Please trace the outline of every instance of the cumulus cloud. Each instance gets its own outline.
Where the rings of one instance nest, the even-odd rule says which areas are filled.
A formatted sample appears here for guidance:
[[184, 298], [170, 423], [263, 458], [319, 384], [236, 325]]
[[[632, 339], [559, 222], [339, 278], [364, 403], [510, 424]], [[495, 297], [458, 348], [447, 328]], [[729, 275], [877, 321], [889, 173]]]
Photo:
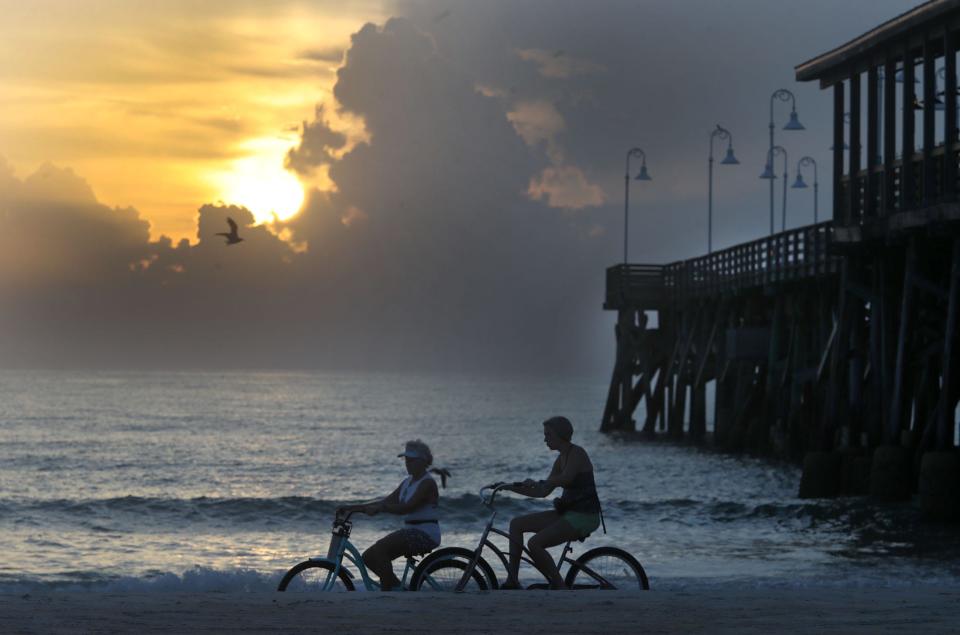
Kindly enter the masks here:
[[89, 184], [70, 170], [47, 163], [22, 181], [18, 180], [8, 165], [0, 172], [0, 283], [21, 287], [68, 283], [86, 284], [123, 275], [130, 265], [147, 257], [145, 246], [149, 235], [149, 224], [133, 209], [112, 209], [98, 202]]
[[539, 200], [545, 198], [551, 207], [570, 209], [575, 210], [602, 205], [605, 201], [604, 192], [598, 187], [590, 183], [580, 169], [572, 166], [546, 168], [541, 174], [531, 180], [528, 190], [528, 194], [532, 199]]
[[[438, 21], [436, 3], [398, 2], [400, 17], [356, 31], [338, 69], [333, 101], [302, 126], [300, 143], [286, 158], [299, 173], [326, 170], [336, 189], [309, 192], [300, 215], [260, 227], [243, 208], [197, 204], [198, 243], [149, 240], [148, 225], [136, 210], [106, 207], [79, 176], [52, 166], [22, 180], [0, 161], [0, 356], [8, 363], [86, 362], [183, 366], [315, 366], [333, 368], [512, 368], [541, 373], [608, 367], [613, 347], [610, 315], [602, 313], [603, 271], [621, 253], [623, 152], [638, 144], [646, 150], [653, 181], [636, 194], [631, 252], [652, 263], [701, 253], [700, 232], [689, 231], [704, 217], [707, 136], [718, 120], [733, 131], [741, 160], [759, 167], [716, 175], [714, 212], [720, 241], [754, 237], [766, 227], [765, 190], [756, 183], [766, 141], [766, 107], [771, 90], [789, 82], [791, 65], [840, 42], [838, 20], [825, 21], [818, 13], [850, 11], [823, 1], [773, 48], [764, 28], [783, 19], [781, 8], [756, 0], [735, 11], [699, 1], [697, 11], [671, 3], [614, 2], [604, 11], [589, 3], [561, 0], [518, 2], [447, 2], [448, 17]], [[829, 97], [816, 110], [817, 87], [797, 89], [809, 135], [791, 138], [791, 157], [828, 147]], [[852, 30], [851, 37], [894, 13], [893, 0], [879, 0]], [[213, 234], [224, 229], [227, 215], [238, 221], [245, 242], [228, 248]], [[332, 119], [361, 121], [365, 140], [355, 143]], [[669, 62], [637, 66], [636, 60], [659, 60], [669, 50]], [[756, 62], [757, 47], [775, 52]], [[746, 13], [756, 25], [744, 36]], [[678, 52], [676, 41], [694, 43]], [[542, 20], [547, 5], [555, 19]]]
[[517, 132], [528, 145], [536, 146], [542, 143], [546, 146], [548, 156], [555, 162], [563, 161], [563, 153], [556, 137], [565, 129], [565, 123], [563, 117], [551, 102], [542, 100], [523, 100], [515, 104], [512, 110], [507, 113], [507, 118], [514, 126]]
[[[146, 224], [133, 233], [136, 211], [110, 210], [96, 202], [89, 187], [65, 182], [53, 190], [72, 193], [127, 230], [126, 238], [108, 237], [101, 257], [126, 240], [134, 249], [118, 252], [115, 280], [75, 297], [68, 311], [79, 318], [66, 327], [42, 303], [27, 312], [58, 333], [37, 349], [53, 357], [55, 349], [70, 359], [118, 363], [133, 359], [167, 365], [291, 365], [381, 368], [537, 368], [547, 363], [555, 372], [574, 369], [582, 362], [583, 313], [595, 313], [593, 305], [564, 304], [570, 289], [599, 284], [596, 270], [579, 266], [592, 254], [587, 225], [571, 224], [526, 195], [529, 179], [550, 163], [542, 148], [529, 147], [510, 120], [504, 102], [477, 92], [475, 75], [449, 63], [430, 35], [406, 19], [393, 19], [380, 26], [368, 25], [354, 35], [334, 91], [342, 115], [362, 121], [369, 141], [352, 145], [333, 131], [323, 108], [303, 127], [300, 143], [287, 158], [291, 166], [304, 173], [328, 165], [335, 191], [311, 191], [301, 213], [290, 221], [254, 227], [252, 214], [243, 208], [206, 205], [198, 208], [196, 244], [149, 241]], [[245, 242], [228, 248], [216, 233], [225, 230], [228, 215], [238, 223]], [[11, 336], [0, 341], [0, 349], [11, 351], [15, 338]], [[97, 236], [94, 224], [82, 231]]]
[[332, 129], [325, 116], [325, 110], [323, 105], [318, 105], [315, 110], [315, 116], [312, 122], [304, 121], [299, 142], [297, 146], [288, 152], [285, 162], [286, 167], [302, 175], [310, 175], [316, 169], [323, 165], [331, 163], [339, 151], [347, 145], [347, 138], [345, 134]]

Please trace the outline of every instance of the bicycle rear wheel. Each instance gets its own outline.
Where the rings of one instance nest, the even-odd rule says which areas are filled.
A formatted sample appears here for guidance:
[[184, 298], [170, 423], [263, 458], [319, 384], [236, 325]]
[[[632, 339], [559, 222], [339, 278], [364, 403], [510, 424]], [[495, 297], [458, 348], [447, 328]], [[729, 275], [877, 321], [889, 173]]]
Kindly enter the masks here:
[[649, 582], [641, 564], [630, 553], [615, 547], [600, 547], [588, 551], [572, 563], [565, 579], [566, 585], [572, 589], [626, 589], [649, 590]]
[[[451, 558], [437, 560], [418, 572], [411, 580], [410, 590], [415, 591], [421, 590], [426, 591], [454, 591], [462, 577], [469, 563], [462, 560]], [[464, 591], [488, 590], [488, 584], [477, 566], [473, 571], [470, 579], [465, 587]]]
[[[280, 583], [277, 590], [281, 592], [319, 592], [324, 590], [324, 586], [333, 574], [335, 566], [329, 562], [321, 561], [307, 560], [296, 565], [285, 574]], [[341, 567], [338, 576], [329, 590], [337, 592], [354, 591], [354, 586], [349, 574], [345, 568]]]
[[[451, 561], [463, 562], [464, 568], [460, 568], [460, 576], [466, 565], [473, 559], [474, 551], [460, 547], [448, 547], [432, 552], [418, 564], [411, 578], [410, 589], [415, 590], [422, 588], [426, 590], [433, 586], [425, 585], [423, 580], [426, 572], [431, 571], [442, 562]], [[484, 583], [484, 587], [472, 586], [467, 588], [497, 589], [498, 585], [497, 577], [487, 561], [481, 557], [478, 561], [474, 573], [474, 580], [477, 573], [481, 573]], [[457, 575], [452, 570], [448, 570], [441, 575], [446, 576]], [[459, 578], [458, 576], [449, 590], [453, 590]]]

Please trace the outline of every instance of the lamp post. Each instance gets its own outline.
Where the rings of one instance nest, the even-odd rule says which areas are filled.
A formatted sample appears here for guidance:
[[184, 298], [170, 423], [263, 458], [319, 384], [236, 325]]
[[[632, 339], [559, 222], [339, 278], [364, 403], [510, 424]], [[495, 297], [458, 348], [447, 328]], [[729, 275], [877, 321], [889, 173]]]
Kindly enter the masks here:
[[[775, 146], [774, 137], [774, 102], [779, 99], [782, 102], [791, 101], [792, 108], [788, 123], [782, 128], [785, 130], [805, 130], [804, 126], [799, 122], [796, 111], [796, 99], [792, 92], [786, 89], [778, 89], [771, 94], [770, 103], [769, 140], [768, 162]], [[770, 183], [770, 230], [771, 236], [774, 232], [774, 186], [773, 179], [771, 176]], [[784, 189], [784, 211], [785, 209], [785, 203], [786, 189]]]
[[[782, 217], [782, 231], [785, 231], [786, 205], [786, 193], [788, 174], [788, 158], [787, 151], [781, 146], [777, 145], [772, 147], [768, 152], [766, 165], [764, 171], [759, 178], [765, 179], [769, 179], [771, 183], [771, 192], [773, 188], [773, 182], [776, 177], [773, 166], [773, 161], [776, 154], [782, 154], [784, 159], [784, 172], [783, 177], [784, 181], [783, 190]], [[771, 224], [773, 220], [771, 215]]]
[[724, 165], [736, 165], [740, 162], [735, 158], [732, 147], [732, 136], [730, 132], [718, 124], [710, 135], [710, 139], [708, 165], [708, 254], [712, 252], [712, 216], [713, 164], [714, 160], [713, 153], [713, 143], [715, 138], [728, 141], [728, 146], [726, 156], [720, 163]]
[[645, 155], [644, 151], [638, 147], [634, 147], [627, 151], [626, 158], [625, 188], [624, 219], [624, 266], [628, 263], [628, 234], [629, 202], [630, 168], [630, 161], [631, 157], [641, 158], [642, 162], [640, 171], [634, 179], [640, 181], [648, 181], [652, 180], [647, 171]]
[[818, 187], [817, 166], [816, 162], [812, 157], [804, 156], [798, 162], [796, 182], [790, 187], [800, 189], [808, 187], [802, 178], [801, 168], [812, 165], [814, 174], [814, 180], [813, 184], [814, 194], [814, 224], [818, 223]]

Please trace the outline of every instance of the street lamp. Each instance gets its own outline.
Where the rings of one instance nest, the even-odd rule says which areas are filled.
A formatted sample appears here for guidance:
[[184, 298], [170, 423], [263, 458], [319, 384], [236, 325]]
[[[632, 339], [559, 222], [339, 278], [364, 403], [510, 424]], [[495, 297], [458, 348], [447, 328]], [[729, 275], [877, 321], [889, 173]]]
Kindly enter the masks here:
[[628, 264], [628, 235], [629, 199], [630, 171], [630, 161], [631, 157], [641, 158], [642, 162], [640, 171], [634, 179], [640, 181], [648, 181], [652, 180], [647, 171], [645, 155], [644, 151], [637, 146], [627, 151], [626, 158], [625, 189], [624, 224], [624, 265]]
[[[778, 89], [772, 93], [770, 101], [769, 141], [768, 162], [775, 146], [774, 137], [774, 102], [778, 99], [783, 102], [790, 101], [792, 106], [789, 121], [783, 128], [785, 130], [805, 130], [804, 126], [799, 122], [796, 111], [796, 99], [792, 92], [786, 89]], [[771, 236], [774, 232], [774, 185], [772, 177], [770, 180], [770, 230]], [[784, 189], [784, 209], [785, 205], [786, 188]]]
[[802, 178], [801, 168], [812, 165], [814, 174], [814, 180], [813, 184], [814, 192], [814, 224], [818, 223], [818, 187], [817, 166], [816, 162], [812, 157], [804, 156], [798, 162], [796, 182], [790, 187], [800, 189], [808, 187]]
[[783, 188], [782, 221], [782, 231], [785, 231], [786, 205], [786, 193], [788, 174], [788, 158], [787, 151], [781, 146], [777, 145], [772, 147], [768, 152], [766, 165], [764, 171], [759, 178], [764, 179], [769, 179], [771, 184], [771, 191], [773, 187], [773, 182], [776, 177], [773, 166], [773, 161], [776, 154], [782, 154], [784, 159], [784, 172], [783, 177], [784, 181]]
[[726, 165], [736, 165], [740, 162], [735, 158], [732, 147], [732, 136], [730, 132], [718, 124], [710, 135], [710, 140], [708, 166], [708, 254], [712, 252], [712, 198], [713, 164], [714, 160], [713, 153], [713, 143], [715, 138], [728, 141], [728, 146], [725, 158], [721, 160], [721, 164]]

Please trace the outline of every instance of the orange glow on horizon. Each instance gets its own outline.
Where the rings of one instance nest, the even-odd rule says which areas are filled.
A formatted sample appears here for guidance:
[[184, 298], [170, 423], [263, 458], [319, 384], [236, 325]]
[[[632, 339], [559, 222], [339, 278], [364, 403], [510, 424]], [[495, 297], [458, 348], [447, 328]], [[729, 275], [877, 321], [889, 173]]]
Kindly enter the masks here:
[[[259, 223], [288, 217], [300, 210], [306, 186], [329, 190], [335, 188], [323, 168], [303, 184], [283, 166], [286, 152], [297, 143], [303, 120], [311, 120], [318, 102], [333, 110], [331, 92], [349, 37], [367, 21], [383, 21], [379, 3], [360, 3], [334, 9], [291, 0], [266, 6], [221, 0], [203, 3], [171, 2], [152, 5], [105, 0], [92, 12], [73, 0], [39, 0], [29, 3], [0, 0], [0, 57], [8, 61], [0, 67], [0, 154], [23, 176], [45, 162], [70, 168], [89, 183], [101, 202], [112, 207], [134, 207], [151, 226], [151, 237], [196, 240], [196, 214], [201, 205], [221, 201], [249, 208]], [[347, 118], [334, 120], [353, 137], [363, 134], [356, 123]]]

